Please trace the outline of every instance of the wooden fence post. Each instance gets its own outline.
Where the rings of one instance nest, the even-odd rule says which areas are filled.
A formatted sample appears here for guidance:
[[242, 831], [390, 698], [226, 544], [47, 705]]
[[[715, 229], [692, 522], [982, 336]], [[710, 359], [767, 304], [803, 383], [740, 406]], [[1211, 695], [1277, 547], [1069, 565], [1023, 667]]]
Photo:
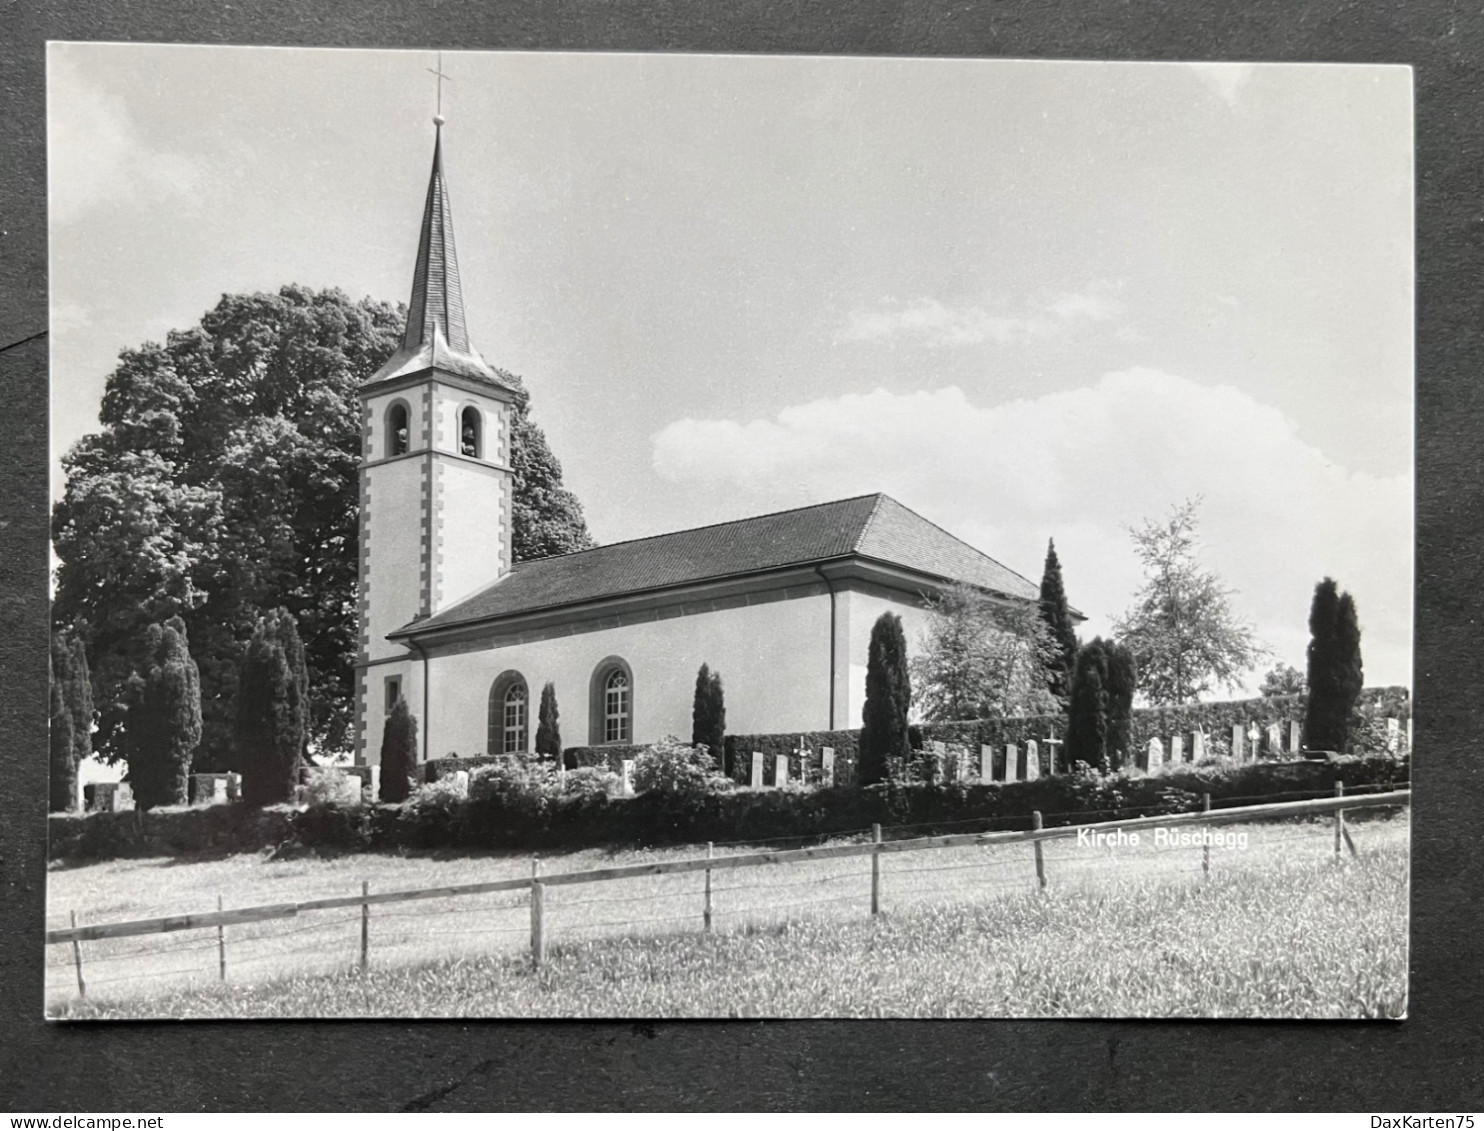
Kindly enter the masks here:
[[[704, 923], [704, 931], [709, 934], [712, 930], [712, 921], [713, 917], [712, 904], [712, 871], [709, 866], [705, 871], [705, 898], [703, 919]], [[712, 859], [714, 850], [714, 843], [708, 840], [707, 851], [707, 857], [708, 861]]]
[[[1358, 858], [1358, 852], [1351, 836], [1344, 818], [1344, 811], [1340, 809], [1337, 813], [1338, 825], [1340, 833], [1346, 846], [1349, 850], [1352, 858]], [[1342, 787], [1342, 783], [1337, 782], [1337, 796]]]
[[871, 892], [871, 913], [874, 917], [879, 914], [880, 876], [880, 851], [879, 846], [882, 840], [881, 825], [873, 822], [872, 832], [874, 848], [871, 856], [872, 870], [871, 877], [872, 881]]
[[[1209, 878], [1210, 850], [1209, 837], [1203, 836], [1203, 857], [1202, 868], [1204, 877]], [[1209, 792], [1205, 792], [1202, 799], [1202, 813], [1210, 812], [1211, 807], [1211, 798]]]
[[[1342, 850], [1342, 839], [1344, 835], [1344, 813], [1342, 809], [1337, 809], [1335, 813], [1334, 840], [1334, 855], [1337, 860], [1341, 858]], [[1338, 779], [1335, 783], [1335, 794], [1337, 798], [1343, 796], [1343, 782]]]
[[544, 918], [544, 885], [539, 881], [540, 867], [539, 858], [533, 858], [532, 865], [531, 900], [531, 944], [533, 967], [538, 969], [543, 964], [545, 957]]
[[[74, 935], [72, 946], [79, 996], [85, 999], [86, 995], [86, 989], [83, 972], [80, 944]], [[77, 926], [77, 917], [74, 909], [70, 914], [71, 925], [75, 932]]]
[[364, 900], [369, 894], [369, 880], [363, 880], [362, 892], [363, 900], [361, 907], [361, 943], [359, 969], [363, 974], [368, 970], [369, 960], [369, 902]]
[[[224, 925], [219, 923], [218, 928], [219, 974], [219, 980], [225, 983], [226, 977], [225, 932]], [[218, 894], [217, 901], [219, 914], [223, 909], [223, 898]]]
[[[1034, 852], [1037, 876], [1039, 887], [1044, 890], [1047, 885], [1045, 874], [1042, 842], [1038, 839], [1034, 843]], [[1041, 811], [1037, 810], [1032, 813], [1032, 829], [1038, 831], [1043, 828], [1043, 819]]]

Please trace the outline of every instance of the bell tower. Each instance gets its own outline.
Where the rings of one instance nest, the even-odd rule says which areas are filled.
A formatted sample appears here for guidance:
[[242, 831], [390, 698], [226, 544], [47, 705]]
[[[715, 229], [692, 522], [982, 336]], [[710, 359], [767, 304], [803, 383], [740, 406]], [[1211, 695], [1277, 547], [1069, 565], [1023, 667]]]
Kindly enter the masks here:
[[[440, 115], [434, 118], [436, 132], [431, 172], [422, 219], [406, 327], [401, 346], [359, 390], [362, 421], [362, 459], [359, 470], [359, 644], [356, 674], [355, 763], [372, 765], [379, 760], [384, 721], [397, 698], [405, 697], [423, 732], [427, 716], [423, 661], [401, 644], [386, 640], [387, 633], [433, 614], [501, 577], [511, 566], [511, 428], [515, 393], [469, 343], [443, 162]], [[419, 758], [430, 757], [420, 738]]]

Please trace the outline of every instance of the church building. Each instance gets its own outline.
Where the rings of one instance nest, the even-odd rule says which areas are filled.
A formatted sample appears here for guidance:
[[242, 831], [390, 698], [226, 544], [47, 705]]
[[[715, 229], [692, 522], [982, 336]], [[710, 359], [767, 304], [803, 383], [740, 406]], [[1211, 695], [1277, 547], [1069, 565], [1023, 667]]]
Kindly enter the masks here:
[[420, 758], [530, 751], [534, 738], [536, 705], [545, 682], [554, 683], [565, 746], [650, 743], [669, 733], [689, 740], [695, 676], [703, 661], [723, 676], [729, 733], [782, 733], [858, 727], [864, 702], [867, 649], [872, 626], [884, 610], [901, 614], [910, 649], [929, 620], [926, 599], [956, 582], [968, 582], [1006, 602], [1038, 600], [1039, 587], [885, 495], [869, 494], [516, 564], [511, 561], [511, 427], [514, 393], [468, 341], [443, 161], [439, 118], [419, 241], [406, 329], [401, 346], [361, 389], [363, 457], [360, 470], [359, 658], [356, 667], [356, 761], [377, 763], [385, 719], [396, 700], [405, 696], [419, 723]]

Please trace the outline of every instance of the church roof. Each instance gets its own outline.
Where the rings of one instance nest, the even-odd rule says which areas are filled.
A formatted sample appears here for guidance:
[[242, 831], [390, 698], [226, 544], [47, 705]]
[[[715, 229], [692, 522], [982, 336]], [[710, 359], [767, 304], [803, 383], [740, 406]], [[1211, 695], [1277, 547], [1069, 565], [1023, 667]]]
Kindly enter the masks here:
[[432, 368], [504, 387], [495, 371], [469, 343], [453, 231], [450, 200], [443, 166], [440, 123], [437, 131], [433, 160], [421, 226], [407, 321], [401, 346], [365, 384], [369, 386]]
[[886, 496], [878, 493], [634, 540], [519, 564], [490, 586], [433, 617], [410, 624], [392, 635], [400, 636], [463, 623], [488, 620], [676, 587], [853, 557], [872, 560], [942, 580], [967, 582], [999, 594], [1037, 601], [1040, 587]]

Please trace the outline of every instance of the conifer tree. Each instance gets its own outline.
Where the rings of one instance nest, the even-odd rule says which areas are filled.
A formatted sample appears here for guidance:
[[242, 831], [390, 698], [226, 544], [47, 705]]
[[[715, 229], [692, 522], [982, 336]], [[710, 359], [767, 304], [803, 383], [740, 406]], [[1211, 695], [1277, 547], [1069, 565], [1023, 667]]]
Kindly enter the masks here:
[[49, 659], [50, 705], [49, 749], [50, 753], [49, 794], [49, 810], [55, 812], [69, 811], [75, 807], [76, 771], [72, 715], [66, 702], [65, 681], [58, 673], [59, 650], [64, 657], [66, 649], [59, 649], [60, 637], [54, 637]]
[[563, 750], [559, 727], [559, 713], [553, 681], [547, 681], [542, 690], [538, 713], [538, 724], [535, 739], [535, 753], [544, 758], [560, 761], [563, 755]]
[[693, 701], [693, 717], [692, 746], [705, 745], [715, 766], [720, 770], [724, 759], [725, 725], [724, 693], [720, 673], [711, 671], [707, 663], [703, 663], [698, 671]]
[[50, 799], [53, 810], [65, 810], [76, 807], [76, 781], [79, 763], [91, 754], [90, 735], [93, 711], [90, 678], [84, 645], [80, 635], [65, 630], [54, 634], [51, 641], [50, 658], [52, 706], [50, 780]]
[[405, 697], [399, 697], [385, 723], [380, 762], [380, 801], [393, 803], [405, 801], [414, 788], [418, 757], [417, 720], [411, 713]]
[[900, 617], [885, 611], [873, 626], [868, 652], [866, 678], [866, 698], [863, 710], [863, 725], [860, 733], [857, 775], [861, 784], [868, 785], [888, 780], [894, 765], [905, 765], [911, 757], [908, 724], [911, 690], [906, 641]]
[[1107, 697], [1107, 721], [1105, 749], [1110, 768], [1116, 771], [1126, 764], [1132, 752], [1132, 711], [1138, 676], [1135, 659], [1130, 649], [1119, 642], [1108, 640], [1105, 644], [1107, 664], [1104, 686]]
[[146, 631], [141, 668], [130, 677], [127, 688], [127, 742], [128, 778], [139, 808], [186, 803], [191, 763], [201, 736], [202, 725], [199, 674], [190, 653], [184, 621], [174, 616], [163, 624], [151, 624]]
[[1060, 563], [1054, 547], [1054, 540], [1049, 540], [1040, 592], [1039, 610], [1054, 645], [1054, 650], [1047, 653], [1045, 664], [1047, 690], [1065, 705], [1069, 697], [1078, 643], [1064, 587]]
[[243, 775], [243, 800], [257, 806], [291, 801], [303, 762], [309, 727], [309, 701], [304, 651], [293, 616], [285, 609], [277, 609], [259, 618], [239, 669], [235, 707], [234, 740], [238, 765]]
[[1350, 594], [1340, 592], [1335, 581], [1327, 577], [1316, 585], [1309, 621], [1311, 636], [1307, 656], [1308, 695], [1303, 732], [1303, 744], [1307, 749], [1344, 752], [1348, 744], [1350, 717], [1363, 686], [1363, 668], [1360, 647], [1360, 632], [1354, 602]]
[[1108, 756], [1109, 695], [1107, 689], [1109, 662], [1107, 649], [1102, 639], [1098, 637], [1078, 650], [1073, 670], [1066, 741], [1066, 756], [1069, 767], [1083, 762], [1089, 767], [1106, 772], [1112, 768]]

